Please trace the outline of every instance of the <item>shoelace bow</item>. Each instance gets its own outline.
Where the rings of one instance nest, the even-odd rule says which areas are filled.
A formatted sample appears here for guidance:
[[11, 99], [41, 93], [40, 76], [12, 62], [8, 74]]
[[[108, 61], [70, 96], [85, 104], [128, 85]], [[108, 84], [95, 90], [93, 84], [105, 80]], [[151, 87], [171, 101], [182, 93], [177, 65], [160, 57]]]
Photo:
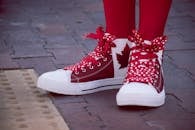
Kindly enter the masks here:
[[141, 36], [138, 31], [134, 30], [133, 31], [132, 30], [133, 34], [133, 35], [128, 37], [128, 40], [135, 43], [136, 45], [130, 49], [133, 50], [137, 50], [133, 52], [135, 54], [137, 52], [145, 52], [148, 54], [146, 55], [140, 55], [141, 60], [143, 58], [150, 59], [157, 58], [157, 57], [156, 53], [160, 51], [160, 50], [164, 50], [166, 41], [167, 41], [167, 37], [165, 36], [158, 37], [152, 40], [151, 43], [148, 44], [144, 42], [144, 40]]
[[104, 32], [103, 27], [99, 27], [96, 29], [96, 33], [90, 33], [84, 36], [87, 38], [89, 38], [98, 40], [98, 44], [95, 49], [91, 52], [78, 63], [74, 65], [69, 66], [64, 68], [66, 70], [70, 70], [78, 72], [80, 70], [85, 70], [82, 72], [87, 71], [83, 68], [87, 66], [91, 69], [93, 65], [98, 65], [98, 60], [102, 58], [103, 58], [107, 57], [105, 56], [111, 53], [111, 48], [116, 46], [113, 42], [116, 38], [115, 36]]
[[161, 88], [162, 84], [159, 86], [160, 81], [161, 82], [159, 78], [161, 72], [160, 68], [160, 64], [158, 60], [157, 52], [164, 50], [165, 44], [166, 40], [167, 42], [167, 38], [166, 36], [158, 37], [148, 43], [144, 41], [144, 40], [139, 33], [135, 30], [133, 30], [133, 35], [128, 37], [128, 40], [135, 43], [135, 46], [131, 48], [131, 53], [132, 51], [131, 57], [130, 64], [127, 76], [124, 82], [140, 82], [149, 83], [155, 86], [156, 90], [159, 92], [161, 91], [162, 87]]

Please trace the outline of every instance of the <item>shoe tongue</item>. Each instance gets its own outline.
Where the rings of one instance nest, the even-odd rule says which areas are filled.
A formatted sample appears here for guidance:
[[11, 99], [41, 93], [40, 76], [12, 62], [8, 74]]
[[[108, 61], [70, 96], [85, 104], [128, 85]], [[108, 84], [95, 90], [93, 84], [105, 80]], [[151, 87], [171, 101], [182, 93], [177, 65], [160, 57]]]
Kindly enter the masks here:
[[113, 40], [113, 43], [117, 46], [115, 47], [121, 46], [121, 44], [125, 45], [128, 44], [130, 48], [131, 48], [135, 46], [135, 43], [134, 43], [130, 41], [126, 38], [115, 38], [117, 39]]
[[152, 44], [151, 41], [147, 40], [144, 40], [144, 43], [147, 45], [151, 45]]
[[105, 37], [106, 36], [112, 35], [109, 33], [104, 33]]

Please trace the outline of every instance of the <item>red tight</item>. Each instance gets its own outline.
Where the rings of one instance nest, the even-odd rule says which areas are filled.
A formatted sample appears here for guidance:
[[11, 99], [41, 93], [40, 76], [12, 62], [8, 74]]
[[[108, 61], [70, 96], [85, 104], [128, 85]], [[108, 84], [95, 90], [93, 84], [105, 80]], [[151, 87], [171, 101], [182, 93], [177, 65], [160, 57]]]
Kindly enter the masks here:
[[[139, 31], [142, 35], [144, 39], [150, 40], [158, 36], [159, 36], [163, 35], [166, 22], [167, 18], [170, 8], [172, 0], [140, 0], [140, 6], [139, 4], [140, 9], [139, 20]], [[135, 0], [104, 0], [104, 7], [106, 23], [106, 31], [119, 37], [123, 38], [127, 37], [130, 33], [132, 29], [135, 29]]]
[[118, 37], [125, 38], [130, 34], [131, 30], [135, 28], [135, 0], [104, 0], [104, 7], [106, 23], [106, 31], [112, 34], [117, 36]]

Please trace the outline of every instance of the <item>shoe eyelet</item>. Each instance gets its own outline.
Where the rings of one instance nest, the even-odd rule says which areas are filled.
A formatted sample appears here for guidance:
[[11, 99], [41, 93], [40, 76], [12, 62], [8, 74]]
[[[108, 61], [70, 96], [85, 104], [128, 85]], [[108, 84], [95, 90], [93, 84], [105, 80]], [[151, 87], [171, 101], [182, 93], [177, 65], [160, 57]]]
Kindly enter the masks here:
[[104, 58], [103, 61], [105, 62], [109, 59], [106, 58]]
[[82, 72], [86, 72], [86, 69], [82, 69], [81, 68]]
[[101, 63], [99, 61], [97, 65], [99, 68], [101, 65]]
[[92, 69], [90, 70], [94, 69], [94, 66], [90, 66], [89, 69]]
[[77, 75], [80, 73], [77, 71], [74, 73]]

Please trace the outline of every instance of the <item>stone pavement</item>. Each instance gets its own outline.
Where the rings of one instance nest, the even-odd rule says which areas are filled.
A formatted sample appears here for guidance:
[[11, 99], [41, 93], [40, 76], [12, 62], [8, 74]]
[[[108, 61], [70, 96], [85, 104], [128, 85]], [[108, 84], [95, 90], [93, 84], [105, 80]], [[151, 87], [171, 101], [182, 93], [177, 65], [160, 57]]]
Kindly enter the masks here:
[[56, 108], [46, 92], [37, 88], [36, 85], [37, 80], [37, 76], [34, 70], [30, 69], [24, 69], [18, 70], [1, 70], [0, 73], [0, 129], [3, 130], [19, 130], [23, 129], [28, 130], [69, 130], [61, 115]]
[[[167, 24], [166, 29], [166, 34], [169, 38], [164, 58], [164, 68], [166, 87], [166, 104], [159, 108], [129, 107], [116, 107], [115, 96], [118, 90], [111, 90], [83, 96], [64, 96], [47, 93], [51, 98], [71, 130], [155, 130], [191, 130], [195, 129], [195, 104], [193, 100], [195, 96], [195, 33], [194, 29], [195, 25], [195, 0], [174, 0]], [[93, 32], [98, 25], [104, 25], [104, 19], [102, 3], [100, 0], [39, 0], [35, 1], [25, 0], [1, 0], [0, 13], [0, 69], [33, 68], [39, 74], [59, 68], [77, 62], [81, 57], [85, 55], [95, 46], [95, 42], [90, 40], [83, 40], [82, 35], [87, 32]]]

